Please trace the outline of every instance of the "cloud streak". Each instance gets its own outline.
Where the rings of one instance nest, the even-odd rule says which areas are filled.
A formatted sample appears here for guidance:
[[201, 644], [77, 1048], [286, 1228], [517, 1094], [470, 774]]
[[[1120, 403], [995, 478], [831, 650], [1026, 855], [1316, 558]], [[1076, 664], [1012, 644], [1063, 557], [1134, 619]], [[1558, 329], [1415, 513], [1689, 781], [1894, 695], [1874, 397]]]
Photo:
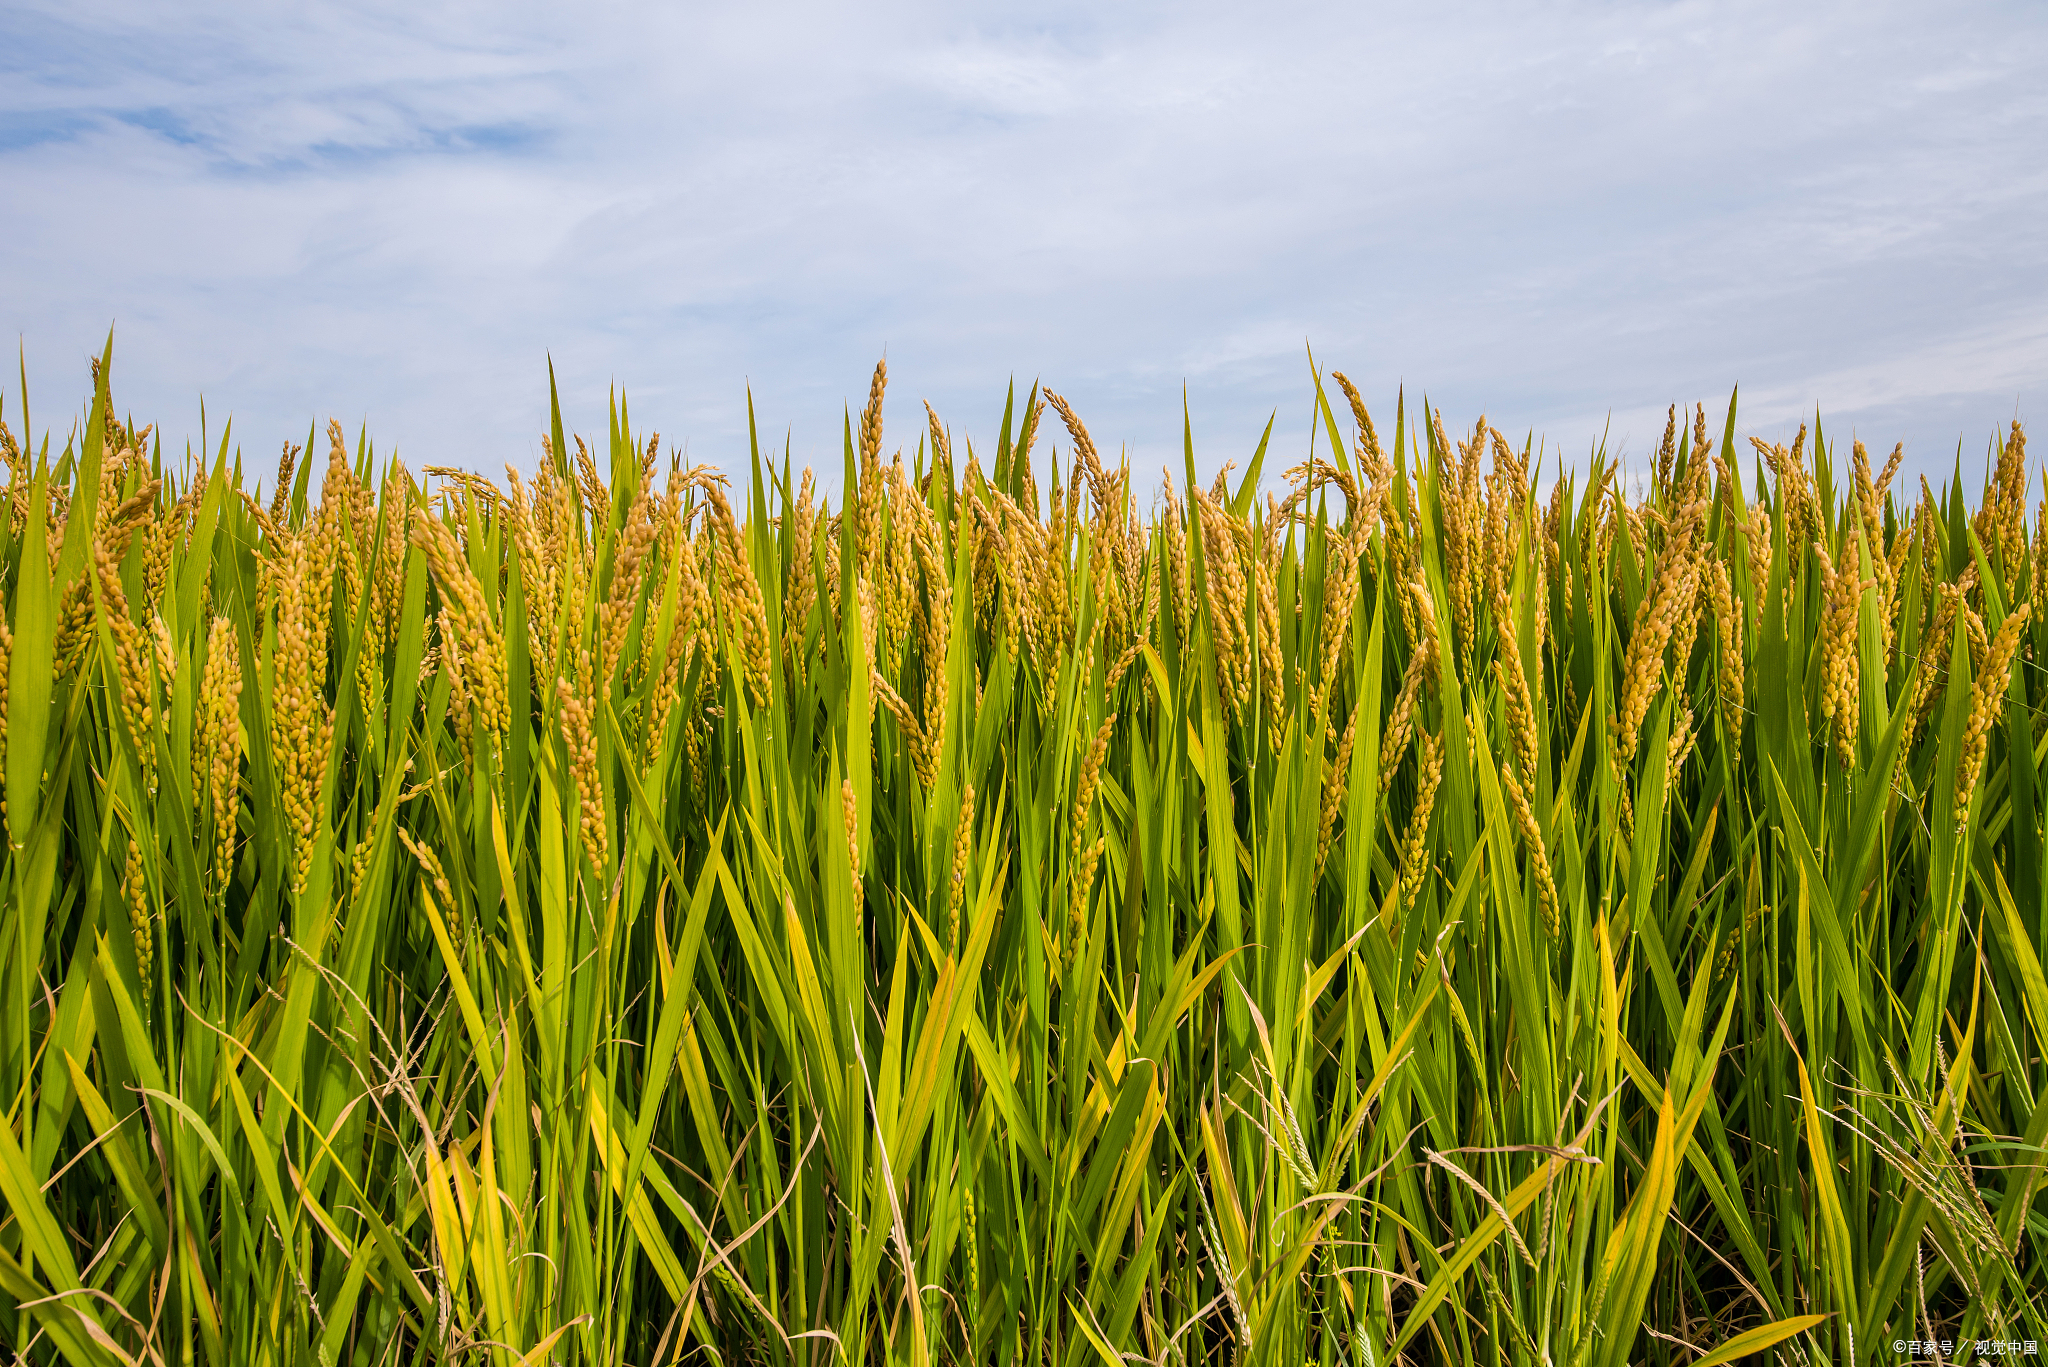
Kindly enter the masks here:
[[1833, 430], [1908, 442], [1912, 469], [1939, 470], [2041, 394], [2048, 365], [2048, 101], [2033, 76], [2048, 56], [2048, 25], [2027, 5], [1641, 5], [1298, 7], [1279, 17], [1216, 5], [838, 8], [475, 7], [270, 9], [221, 2], [168, 14], [143, 5], [15, 6], [0, 21], [1, 320], [23, 334], [41, 412], [80, 389], [78, 358], [116, 320], [120, 398], [139, 415], [193, 428], [201, 392], [259, 454], [332, 412], [418, 462], [531, 463], [544, 417], [544, 356], [553, 352], [572, 423], [589, 431], [615, 382], [647, 424], [715, 464], [743, 457], [749, 385], [764, 429], [828, 472], [837, 467], [841, 417], [885, 346], [898, 399], [889, 440], [915, 443], [919, 396], [977, 442], [992, 438], [1006, 377], [1042, 377], [1073, 399], [1103, 445], [1176, 465], [1185, 384], [1204, 469], [1245, 454], [1272, 412], [1283, 451], [1309, 441], [1307, 344], [1390, 407], [1397, 386], [1578, 454], [1600, 437], [1637, 452], [1656, 442], [1667, 402], [1722, 403], [1743, 382], [1743, 429], [1776, 433], [1819, 405]]

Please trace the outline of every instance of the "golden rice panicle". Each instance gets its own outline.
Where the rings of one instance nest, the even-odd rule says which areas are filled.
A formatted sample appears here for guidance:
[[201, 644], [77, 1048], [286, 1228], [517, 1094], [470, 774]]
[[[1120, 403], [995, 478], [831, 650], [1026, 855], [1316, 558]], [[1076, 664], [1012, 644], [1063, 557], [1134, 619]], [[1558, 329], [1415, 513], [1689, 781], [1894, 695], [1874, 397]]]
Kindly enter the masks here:
[[1904, 596], [1900, 590], [1907, 562], [1920, 544], [1917, 527], [1902, 521], [1897, 527], [1889, 549], [1884, 558], [1884, 571], [1888, 587], [1883, 610], [1884, 642], [1888, 658], [1895, 649], [1905, 609]]
[[1000, 520], [977, 488], [968, 495], [967, 515], [973, 558], [972, 572], [976, 619], [990, 633], [1000, 635], [1009, 658], [1014, 662], [1019, 652], [1021, 622], [1018, 607], [1020, 589], [1015, 572], [1017, 557]]
[[[540, 505], [543, 484], [537, 478], [534, 495], [530, 498], [517, 470], [508, 465], [506, 470], [510, 494], [505, 504], [509, 549], [517, 554], [534, 657], [541, 660], [545, 649], [540, 638], [552, 636], [556, 619], [556, 570], [545, 547], [543, 521], [547, 511]], [[398, 538], [386, 536], [386, 546]], [[552, 677], [544, 670], [541, 677]]]
[[1348, 793], [1354, 739], [1360, 710], [1354, 706], [1339, 742], [1336, 756], [1324, 785], [1318, 827], [1316, 863], [1316, 875], [1319, 880], [1333, 839], [1335, 819]]
[[557, 681], [563, 739], [568, 752], [572, 779], [578, 797], [579, 825], [584, 851], [600, 880], [609, 878], [611, 871], [608, 804], [600, 766], [596, 730], [597, 682], [589, 650], [580, 652], [579, 667], [580, 689], [564, 678]]
[[931, 404], [927, 400], [925, 407], [927, 412], [932, 452], [932, 463], [927, 478], [940, 480], [946, 489], [951, 490], [957, 488], [949, 437]]
[[1812, 544], [1821, 572], [1824, 607], [1821, 631], [1821, 713], [1830, 722], [1832, 740], [1845, 768], [1852, 764], [1859, 719], [1860, 656], [1857, 647], [1857, 627], [1861, 593], [1872, 581], [1859, 581], [1851, 569], [1837, 570], [1823, 543], [1816, 541]]
[[2036, 516], [2031, 578], [2029, 588], [2029, 598], [2039, 598], [2043, 592], [2044, 577], [2048, 577], [2048, 472], [2044, 472], [2044, 496], [2036, 511]]
[[953, 623], [953, 584], [937, 520], [920, 500], [913, 500], [917, 560], [924, 580], [924, 593], [913, 597], [917, 622], [921, 625], [919, 654], [922, 666], [923, 727], [934, 754], [944, 744], [951, 704], [948, 662]]
[[909, 632], [913, 613], [915, 548], [913, 503], [922, 511], [922, 505], [911, 492], [901, 456], [899, 451], [888, 469], [884, 484], [889, 500], [881, 549], [878, 583], [882, 612], [882, 657], [892, 670], [897, 668]]
[[1674, 684], [1679, 695], [1687, 695], [1690, 679], [1690, 663], [1699, 625], [1707, 600], [1701, 591], [1706, 562], [1711, 558], [1711, 547], [1696, 547], [1693, 563], [1684, 588], [1685, 599], [1676, 605], [1670, 653]]
[[1069, 865], [1070, 914], [1067, 938], [1063, 953], [1063, 968], [1069, 966], [1085, 931], [1086, 904], [1103, 843], [1099, 840], [1084, 855], [1083, 844], [1088, 830], [1102, 767], [1117, 714], [1111, 712], [1097, 730], [1085, 755], [1079, 772], [1070, 820]]
[[329, 463], [322, 482], [320, 513], [322, 520], [331, 526], [331, 534], [344, 535], [359, 554], [367, 551], [367, 546], [360, 542], [368, 496], [355, 480], [347, 449], [345, 436], [337, 420], [330, 419], [327, 430], [330, 442]]
[[1468, 675], [1474, 627], [1474, 587], [1481, 574], [1480, 547], [1474, 544], [1479, 528], [1471, 512], [1472, 495], [1466, 485], [1476, 482], [1477, 460], [1468, 443], [1453, 444], [1445, 432], [1440, 411], [1432, 410], [1430, 418], [1434, 443], [1446, 467], [1446, 477], [1442, 484], [1442, 508], [1444, 565], [1452, 615], [1452, 651], [1467, 667], [1459, 676]]
[[[1026, 510], [1028, 516], [1036, 525], [1041, 513], [1041, 501], [1034, 471], [1028, 457], [1028, 452], [1019, 452], [1012, 456], [1013, 465], [1016, 469], [1019, 486], [1018, 498], [1021, 508]], [[1052, 502], [1057, 504], [1059, 489], [1055, 465]]]
[[877, 363], [873, 374], [868, 401], [861, 414], [859, 428], [859, 466], [857, 495], [849, 500], [855, 523], [857, 566], [862, 577], [871, 577], [876, 571], [876, 560], [880, 547], [883, 500], [882, 473], [879, 461], [883, 430], [883, 405], [887, 382], [886, 357]]
[[1379, 786], [1383, 793], [1390, 788], [1415, 730], [1421, 685], [1429, 666], [1429, 648], [1424, 644], [1411, 655], [1403, 675], [1402, 686], [1390, 715], [1380, 752]]
[[[375, 556], [371, 571], [371, 624], [374, 647], [382, 653], [397, 645], [404, 601], [407, 563], [410, 549], [407, 530], [416, 485], [403, 463], [394, 458], [387, 466], [376, 501], [376, 516], [382, 532], [376, 536]], [[534, 570], [526, 568], [524, 575], [530, 583]]]
[[137, 752], [145, 786], [153, 790], [155, 773], [153, 645], [147, 641], [141, 628], [133, 621], [117, 564], [103, 543], [96, 543], [93, 550], [101, 599], [115, 645], [121, 692], [121, 708]]
[[1546, 599], [1553, 593], [1560, 599], [1568, 600], [1567, 570], [1564, 563], [1560, 537], [1567, 513], [1566, 502], [1569, 482], [1561, 475], [1553, 481], [1551, 495], [1539, 526], [1543, 550], [1542, 570]]
[[1670, 488], [1677, 448], [1678, 420], [1674, 404], [1667, 411], [1667, 424], [1653, 465], [1653, 493], [1662, 493]]
[[1982, 618], [1969, 604], [1968, 596], [1975, 583], [1976, 566], [1971, 565], [1957, 585], [1961, 595], [1958, 600], [1967, 636], [1972, 669], [1981, 669], [1988, 655], [1990, 644]]
[[1993, 537], [1985, 538], [1986, 550], [1990, 551], [1994, 540], [2001, 559], [2004, 584], [2008, 597], [2017, 586], [2026, 548], [2023, 524], [2026, 494], [2025, 434], [2021, 423], [2014, 418], [2008, 436], [1999, 443], [1994, 494], [1984, 510], [1994, 516]]
[[880, 702], [895, 719], [904, 739], [917, 779], [928, 793], [936, 782], [936, 757], [915, 711], [877, 668], [871, 672], [870, 683]]
[[2002, 714], [2010, 686], [2012, 661], [2018, 649], [2022, 631], [2031, 613], [2031, 604], [2022, 603], [2008, 614], [1990, 644], [1971, 689], [1969, 714], [1966, 722], [1956, 783], [1956, 828], [1959, 832], [1967, 825], [1972, 798], [1988, 752], [1990, 731]]
[[[1896, 594], [1899, 559], [1887, 553], [1883, 530], [1884, 494], [1882, 484], [1871, 476], [1867, 452], [1862, 441], [1853, 442], [1852, 461], [1854, 495], [1865, 551], [1869, 558], [1878, 595], [1878, 612], [1884, 652], [1889, 655], [1893, 642], [1894, 624], [1893, 602]], [[1844, 556], [1851, 568], [1855, 567], [1855, 544], [1845, 537]], [[1901, 546], [1906, 540], [1903, 534], [1896, 539]], [[1886, 482], [1894, 466], [1887, 465]], [[1898, 460], [1899, 452], [1894, 451], [1893, 461]]]
[[842, 819], [848, 848], [850, 872], [857, 904], [862, 900], [862, 864], [859, 838], [858, 803], [854, 786], [850, 777], [842, 779], [841, 796]]
[[130, 916], [132, 936], [139, 977], [146, 987], [149, 982], [154, 957], [155, 927], [147, 889], [142, 852], [138, 841], [131, 835], [128, 841], [122, 888]]
[[1920, 652], [1909, 694], [1909, 719], [1901, 747], [1910, 748], [1920, 726], [1935, 701], [1934, 685], [1949, 661], [1957, 612], [1962, 595], [1954, 584], [1936, 584], [1931, 620], [1920, 636]]
[[1210, 493], [1192, 491], [1200, 518], [1204, 549], [1203, 569], [1209, 617], [1219, 674], [1219, 689], [1233, 714], [1241, 719], [1250, 701], [1251, 649], [1246, 622], [1246, 585], [1231, 516]]
[[1067, 933], [1062, 944], [1061, 971], [1063, 978], [1070, 973], [1087, 933], [1087, 907], [1107, 838], [1105, 834], [1097, 836], [1070, 870], [1071, 900]]
[[1852, 487], [1858, 519], [1873, 558], [1882, 553], [1883, 545], [1880, 504], [1865, 445], [1859, 438], [1852, 442]]
[[207, 660], [201, 689], [199, 742], [200, 754], [195, 757], [195, 771], [205, 773], [212, 806], [215, 840], [213, 869], [216, 892], [225, 888], [231, 875], [236, 835], [236, 816], [239, 806], [239, 768], [241, 753], [239, 710], [242, 676], [238, 636], [229, 618], [217, 615], [210, 628], [207, 643]]
[[1802, 422], [1789, 452], [1782, 444], [1768, 443], [1757, 437], [1750, 437], [1752, 445], [1777, 477], [1781, 514], [1786, 520], [1786, 538], [1789, 547], [1811, 539], [1806, 533], [1818, 534], [1824, 529], [1815, 507], [1802, 454], [1807, 429]]
[[789, 525], [791, 564], [783, 602], [784, 654], [793, 666], [807, 634], [810, 616], [816, 601], [817, 580], [815, 557], [818, 512], [814, 508], [815, 476], [808, 466], [803, 470], [795, 504], [784, 511]]
[[[1403, 913], [1412, 908], [1428, 871], [1427, 835], [1442, 772], [1444, 743], [1440, 733], [1425, 733], [1422, 743], [1418, 792], [1403, 845], [1399, 879], [1401, 909]], [[1390, 937], [1398, 943], [1399, 933], [1398, 921], [1389, 924]]]
[[318, 537], [295, 537], [282, 546], [274, 583], [277, 597], [275, 685], [271, 715], [272, 746], [295, 859], [293, 893], [303, 893], [311, 870], [315, 841], [324, 818], [320, 803], [332, 740], [333, 716], [326, 695], [332, 566], [323, 559]]
[[1051, 672], [1057, 643], [1045, 621], [1047, 596], [1041, 589], [1041, 565], [1045, 558], [1043, 529], [1008, 495], [998, 491], [994, 494], [1002, 517], [1002, 543], [1008, 550], [1005, 581], [1007, 594], [1014, 593], [1012, 609], [1013, 630], [1042, 672]]
[[269, 515], [272, 524], [280, 528], [287, 526], [287, 515], [291, 506], [294, 474], [301, 447], [288, 442], [283, 445], [277, 473], [277, 480]]
[[1774, 549], [1772, 520], [1760, 502], [1751, 506], [1745, 533], [1747, 542], [1750, 591], [1747, 601], [1760, 622], [1763, 605], [1770, 579]]
[[1275, 754], [1281, 749], [1284, 733], [1282, 721], [1284, 678], [1284, 666], [1279, 637], [1279, 614], [1275, 571], [1266, 556], [1254, 557], [1254, 570], [1257, 592], [1258, 662], [1261, 699], [1266, 715], [1268, 741]]
[[[659, 692], [665, 696], [659, 707], [663, 724], [684, 670], [688, 667], [692, 650], [702, 643], [711, 600], [703, 582], [699, 547], [689, 534], [688, 519], [678, 513], [664, 524], [665, 562], [674, 566], [676, 583], [675, 605], [668, 622], [669, 636]], [[678, 481], [672, 480], [672, 489], [680, 502], [681, 489], [675, 487]]]
[[1683, 615], [1687, 617], [1696, 609], [1695, 585], [1698, 568], [1693, 539], [1705, 505], [1693, 504], [1680, 511], [1674, 521], [1674, 530], [1656, 564], [1653, 578], [1639, 611], [1636, 627], [1625, 650], [1620, 705], [1615, 723], [1617, 743], [1613, 752], [1617, 775], [1635, 756], [1641, 727], [1652, 701], [1663, 685], [1663, 658]]
[[969, 894], [968, 876], [973, 847], [976, 792], [973, 783], [964, 785], [954, 836], [948, 890], [948, 913], [945, 944], [956, 950], [960, 943], [960, 927], [964, 903]]
[[1418, 718], [1421, 688], [1426, 677], [1435, 677], [1441, 689], [1444, 681], [1437, 658], [1439, 647], [1433, 602], [1424, 586], [1418, 582], [1409, 585], [1404, 599], [1410, 602], [1418, 624], [1414, 649], [1406, 667], [1401, 690], [1391, 716], [1381, 751], [1379, 780], [1382, 793], [1389, 788], [1404, 756]]
[[1188, 511], [1175, 494], [1170, 472], [1165, 480], [1165, 506], [1160, 519], [1158, 536], [1164, 545], [1164, 565], [1170, 584], [1170, 593], [1178, 642], [1187, 642], [1191, 622], [1192, 604], [1188, 546], [1190, 527]]
[[1554, 939], [1560, 932], [1559, 900], [1545, 840], [1527, 793], [1511, 771], [1504, 768], [1500, 771], [1510, 808], [1524, 841], [1532, 876], [1536, 884], [1539, 909], [1546, 932]]
[[1323, 604], [1320, 627], [1322, 638], [1317, 661], [1317, 711], [1320, 716], [1339, 670], [1340, 655], [1350, 640], [1354, 612], [1359, 596], [1359, 560], [1364, 544], [1357, 532], [1364, 526], [1364, 518], [1355, 520], [1353, 535], [1341, 534], [1332, 529], [1326, 533], [1326, 554]]
[[599, 607], [600, 680], [607, 688], [617, 676], [631, 620], [637, 608], [656, 531], [645, 481], [641, 482], [626, 515], [625, 525], [612, 563], [611, 579], [605, 601]]
[[590, 520], [591, 541], [594, 545], [600, 539], [600, 529], [608, 525], [611, 518], [612, 506], [608, 486], [601, 476], [588, 447], [581, 436], [574, 436], [577, 452], [577, 487], [582, 496], [585, 511]]
[[1045, 390], [1044, 399], [1059, 414], [1073, 444], [1076, 476], [1085, 474], [1098, 506], [1098, 515], [1107, 512], [1101, 506], [1106, 490], [1106, 479], [1097, 450], [1089, 433], [1066, 399], [1050, 390]]
[[981, 1301], [981, 1287], [978, 1260], [977, 1215], [974, 1192], [971, 1179], [964, 1193], [962, 1208], [962, 1241], [965, 1247], [968, 1269], [968, 1305], [979, 1305]]
[[149, 524], [144, 545], [143, 572], [143, 599], [146, 611], [161, 603], [172, 560], [184, 533], [189, 494], [175, 501], [171, 507]]
[[[1463, 631], [1457, 642], [1459, 659], [1465, 665], [1460, 677], [1469, 677], [1477, 648], [1478, 614], [1484, 610], [1487, 568], [1484, 543], [1486, 524], [1483, 469], [1488, 427], [1486, 418], [1481, 414], [1469, 439], [1458, 442], [1457, 505], [1462, 524], [1464, 582], [1462, 588]], [[1454, 616], [1459, 611], [1460, 587], [1453, 585]]]
[[465, 939], [464, 926], [460, 918], [460, 910], [441, 862], [431, 843], [418, 841], [400, 824], [395, 828], [400, 841], [413, 856], [431, 883], [443, 910], [450, 919], [451, 937], [459, 943]]
[[11, 667], [13, 648], [13, 634], [4, 609], [4, 602], [0, 602], [0, 833], [5, 833], [11, 843], [11, 833], [7, 833], [7, 816], [5, 793], [5, 783]]
[[1340, 387], [1346, 398], [1358, 429], [1357, 444], [1361, 459], [1361, 467], [1369, 477], [1380, 479], [1390, 472], [1375, 429], [1358, 389], [1345, 374], [1332, 371], [1332, 377]]
[[1496, 635], [1496, 671], [1503, 693], [1504, 708], [1517, 763], [1524, 778], [1533, 785], [1540, 760], [1534, 699], [1523, 663], [1515, 616], [1507, 593], [1505, 574], [1495, 573], [1492, 605]]
[[475, 756], [473, 729], [478, 704], [476, 692], [470, 685], [471, 671], [466, 668], [465, 653], [459, 631], [454, 624], [452, 611], [445, 607], [430, 619], [435, 626], [442, 666], [447, 675], [450, 693], [447, 715], [462, 754], [473, 763]]
[[1692, 753], [1694, 738], [1694, 714], [1689, 704], [1682, 706], [1674, 721], [1667, 743], [1666, 768], [1669, 779], [1664, 791], [1666, 805], [1670, 802], [1676, 789], [1676, 778], [1685, 760]]
[[0, 460], [4, 460], [9, 476], [8, 488], [10, 526], [18, 529], [26, 521], [28, 487], [32, 477], [19, 443], [4, 419], [0, 416]]
[[[56, 678], [68, 677], [85, 658], [92, 637], [94, 605], [92, 590], [95, 583], [105, 584], [107, 577], [99, 568], [103, 560], [114, 568], [113, 581], [119, 593], [120, 614], [125, 617], [128, 611], [125, 589], [121, 589], [119, 570], [137, 528], [149, 522], [160, 482], [153, 479], [144, 483], [138, 492], [110, 508], [108, 500], [101, 500], [92, 556], [94, 571], [73, 579], [60, 602], [53, 654]], [[51, 569], [55, 570], [61, 550], [61, 532], [49, 543]], [[65, 525], [53, 501], [49, 512], [58, 529]]]
[[503, 638], [482, 587], [447, 523], [423, 505], [415, 509], [411, 540], [426, 556], [443, 599], [443, 629], [453, 649], [459, 651], [460, 683], [473, 699], [486, 727], [500, 739], [510, 732], [510, 713]]
[[1508, 499], [1502, 510], [1503, 515], [1511, 524], [1519, 518], [1529, 491], [1527, 455], [1512, 447], [1498, 428], [1488, 425], [1488, 435], [1494, 460], [1494, 473], [1502, 480]]
[[712, 524], [715, 534], [721, 597], [733, 619], [745, 670], [743, 682], [752, 705], [759, 708], [769, 695], [771, 654], [762, 592], [732, 510], [721, 488], [713, 482], [705, 486], [712, 510]]
[[1731, 582], [1726, 563], [1717, 556], [1710, 560], [1705, 589], [1710, 594], [1716, 626], [1719, 702], [1731, 735], [1739, 732], [1744, 709], [1746, 660], [1742, 618], [1735, 610]]

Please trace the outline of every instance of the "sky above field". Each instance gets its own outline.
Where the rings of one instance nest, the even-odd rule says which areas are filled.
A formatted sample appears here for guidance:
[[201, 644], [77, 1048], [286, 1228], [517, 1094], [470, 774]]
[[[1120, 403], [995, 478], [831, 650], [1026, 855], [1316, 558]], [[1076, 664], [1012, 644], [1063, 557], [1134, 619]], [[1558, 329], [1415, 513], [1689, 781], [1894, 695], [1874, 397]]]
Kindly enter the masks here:
[[[260, 464], [331, 415], [419, 465], [533, 466], [552, 354], [571, 428], [602, 433], [607, 390], [624, 390], [637, 426], [713, 465], [744, 461], [750, 386], [764, 442], [836, 473], [842, 420], [886, 351], [891, 377], [887, 443], [914, 448], [928, 398], [961, 440], [992, 448], [1007, 382], [1041, 380], [1069, 397], [1105, 449], [1178, 470], [1184, 385], [1202, 470], [1248, 455], [1270, 416], [1285, 465], [1310, 441], [1311, 362], [1350, 373], [1387, 427], [1401, 386], [1440, 405], [1454, 429], [1479, 415], [1580, 459], [1600, 438], [1641, 465], [1674, 402], [1705, 401], [1717, 427], [1739, 382], [1739, 431], [1783, 439], [1809, 413], [1938, 477], [1962, 451], [1974, 493], [1988, 436], [2016, 416], [2042, 418], [2048, 358], [2048, 10], [2034, 3], [1367, 5], [369, 5], [12, 3], [0, 15], [0, 324], [21, 338], [38, 431], [86, 392], [86, 360], [114, 326], [116, 402], [181, 443], [231, 414], [244, 454]], [[19, 382], [6, 376], [5, 418], [19, 430]]]

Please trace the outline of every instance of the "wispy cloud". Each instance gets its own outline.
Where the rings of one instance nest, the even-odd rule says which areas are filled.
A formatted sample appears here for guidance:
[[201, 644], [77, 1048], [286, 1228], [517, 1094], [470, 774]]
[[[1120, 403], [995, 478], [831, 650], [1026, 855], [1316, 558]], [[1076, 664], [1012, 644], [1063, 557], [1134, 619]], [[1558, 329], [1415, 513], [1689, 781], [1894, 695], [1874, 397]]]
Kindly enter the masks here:
[[766, 432], [790, 431], [798, 458], [836, 466], [841, 414], [886, 346], [899, 400], [891, 439], [915, 442], [914, 397], [929, 397], [965, 436], [991, 437], [1007, 376], [1042, 377], [1072, 397], [1104, 445], [1128, 444], [1149, 467], [1176, 456], [1185, 384], [1205, 467], [1244, 453], [1274, 410], [1282, 443], [1307, 442], [1307, 344], [1389, 404], [1397, 386], [1577, 453], [1601, 435], [1637, 451], [1656, 441], [1667, 402], [1721, 403], [1740, 380], [1745, 430], [1776, 432], [1812, 409], [1937, 469], [2040, 396], [2048, 375], [2048, 96], [2039, 87], [2048, 23], [2029, 5], [1566, 3], [1535, 7], [1016, 6], [596, 6], [341, 7], [14, 5], [0, 19], [0, 320], [24, 336], [40, 411], [80, 389], [79, 357], [115, 321], [122, 402], [174, 430], [195, 425], [200, 393], [257, 449], [302, 436], [315, 415], [360, 422], [416, 460], [530, 463], [544, 416], [544, 356], [552, 351], [574, 421], [592, 426], [613, 382], [633, 397], [636, 416], [712, 462], [743, 453], [749, 385]]

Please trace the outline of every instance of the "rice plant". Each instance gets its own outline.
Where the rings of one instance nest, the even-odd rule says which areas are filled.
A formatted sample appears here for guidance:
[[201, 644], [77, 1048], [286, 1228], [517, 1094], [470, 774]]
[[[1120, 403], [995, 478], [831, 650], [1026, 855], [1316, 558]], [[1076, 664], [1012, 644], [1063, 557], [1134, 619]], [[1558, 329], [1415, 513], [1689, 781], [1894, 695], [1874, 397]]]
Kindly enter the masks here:
[[616, 402], [594, 442], [553, 421], [533, 477], [405, 467], [332, 425], [255, 471], [230, 443], [178, 455], [115, 409], [110, 348], [58, 450], [17, 400], [3, 445], [5, 920], [0, 935], [0, 1342], [17, 1362], [272, 1364], [1565, 1364], [1908, 1361], [1928, 1342], [2048, 1338], [2043, 796], [2048, 517], [2031, 520], [2021, 427], [1995, 441], [1984, 485], [1906, 488], [1820, 431], [1746, 451], [1696, 407], [1632, 475], [1603, 451], [1563, 468], [1479, 420], [1458, 437], [1431, 406], [1394, 401], [1390, 438], [1343, 375], [1314, 378], [1315, 440], [1291, 470], [1259, 446], [1202, 488], [1195, 435], [1161, 483], [1102, 455], [1066, 400], [1033, 387], [980, 448], [932, 414], [916, 449], [883, 455], [884, 369], [844, 433], [837, 507], [785, 449], [724, 473], [682, 466]]

